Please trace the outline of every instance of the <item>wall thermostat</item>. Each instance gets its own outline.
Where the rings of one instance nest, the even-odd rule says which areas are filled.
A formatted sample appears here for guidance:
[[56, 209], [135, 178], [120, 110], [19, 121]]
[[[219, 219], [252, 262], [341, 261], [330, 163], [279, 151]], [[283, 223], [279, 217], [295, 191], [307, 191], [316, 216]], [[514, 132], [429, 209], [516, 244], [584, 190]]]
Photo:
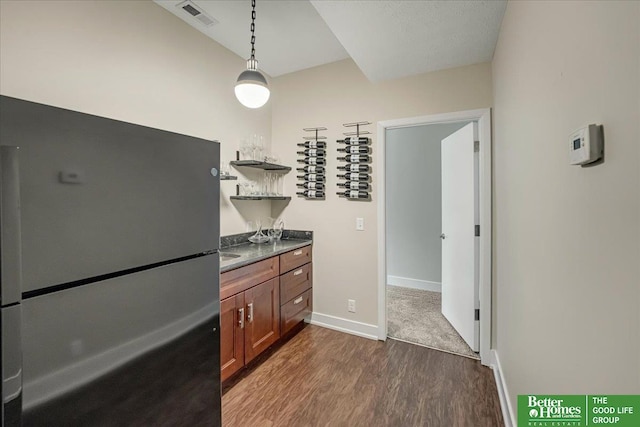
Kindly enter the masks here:
[[603, 138], [602, 125], [591, 124], [572, 133], [569, 139], [569, 160], [571, 165], [585, 165], [597, 161], [603, 157]]

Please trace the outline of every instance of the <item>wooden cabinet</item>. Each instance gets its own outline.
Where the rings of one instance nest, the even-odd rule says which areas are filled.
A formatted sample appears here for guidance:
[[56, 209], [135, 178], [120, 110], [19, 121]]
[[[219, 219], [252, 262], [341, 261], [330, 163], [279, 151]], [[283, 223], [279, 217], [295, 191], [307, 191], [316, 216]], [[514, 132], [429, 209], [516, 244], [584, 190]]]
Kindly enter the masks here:
[[280, 295], [281, 313], [280, 326], [281, 334], [285, 334], [312, 312], [312, 265], [311, 260], [312, 256], [311, 245], [280, 255], [280, 272], [283, 273], [280, 277]]
[[280, 336], [279, 322], [280, 312], [278, 279], [275, 278], [245, 291], [245, 304], [247, 310], [245, 332], [245, 363], [248, 363], [259, 354], [277, 341]]
[[311, 287], [311, 263], [310, 263], [286, 273], [280, 276], [280, 302], [283, 304], [292, 299]]
[[245, 344], [244, 329], [244, 292], [221, 301], [220, 323], [221, 327], [220, 339], [221, 345], [221, 380], [223, 381], [244, 366], [244, 348]]
[[287, 332], [300, 322], [304, 320], [305, 317], [311, 313], [312, 309], [312, 291], [309, 289], [301, 294], [282, 305], [281, 310], [281, 329], [283, 334]]
[[220, 286], [220, 296], [221, 300], [246, 290], [254, 286], [276, 277], [279, 275], [279, 258], [276, 256], [239, 268], [226, 272], [221, 275]]
[[221, 328], [221, 380], [225, 381], [257, 356], [279, 340], [282, 335], [289, 331], [311, 313], [312, 305], [312, 294], [311, 287], [312, 279], [311, 246], [307, 246], [223, 273], [220, 280], [221, 310], [220, 318]]
[[287, 252], [281, 255], [280, 256], [280, 272], [282, 273], [287, 272], [295, 268], [311, 262], [312, 256], [311, 250], [311, 246], [306, 246], [301, 248]]
[[223, 382], [279, 339], [280, 335], [279, 262], [279, 257], [274, 257], [223, 273], [220, 280], [221, 310], [220, 318], [221, 328], [221, 378]]

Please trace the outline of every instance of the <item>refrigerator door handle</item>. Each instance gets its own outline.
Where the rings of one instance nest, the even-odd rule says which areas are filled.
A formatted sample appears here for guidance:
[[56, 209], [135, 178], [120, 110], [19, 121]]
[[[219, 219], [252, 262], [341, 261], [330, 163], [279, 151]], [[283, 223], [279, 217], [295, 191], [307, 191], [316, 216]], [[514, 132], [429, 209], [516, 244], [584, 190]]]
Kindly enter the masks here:
[[20, 304], [9, 307], [3, 308], [1, 313], [2, 319], [2, 384], [3, 403], [5, 404], [20, 396], [22, 391], [22, 362], [21, 339], [22, 308]]
[[20, 197], [20, 183], [19, 174], [18, 147], [6, 146], [0, 146], [0, 222], [0, 235], [2, 252], [1, 267], [1, 300], [3, 306], [20, 302], [22, 289], [21, 246]]

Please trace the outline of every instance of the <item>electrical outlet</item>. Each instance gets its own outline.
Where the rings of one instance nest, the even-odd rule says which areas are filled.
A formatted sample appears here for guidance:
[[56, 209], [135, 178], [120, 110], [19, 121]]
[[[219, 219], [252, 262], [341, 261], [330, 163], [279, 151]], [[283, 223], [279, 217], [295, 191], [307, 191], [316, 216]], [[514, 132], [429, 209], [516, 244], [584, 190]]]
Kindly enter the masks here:
[[356, 305], [355, 300], [349, 299], [348, 302], [348, 311], [354, 313], [356, 312]]
[[356, 230], [361, 231], [365, 230], [364, 229], [364, 218], [359, 217], [357, 218], [356, 219]]

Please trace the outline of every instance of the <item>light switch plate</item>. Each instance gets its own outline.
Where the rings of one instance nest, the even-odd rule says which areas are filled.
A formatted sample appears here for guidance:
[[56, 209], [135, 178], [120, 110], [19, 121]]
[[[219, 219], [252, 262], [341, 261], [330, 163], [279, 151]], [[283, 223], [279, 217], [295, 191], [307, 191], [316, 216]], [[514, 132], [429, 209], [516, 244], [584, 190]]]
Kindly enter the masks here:
[[357, 218], [356, 219], [356, 230], [359, 231], [364, 231], [364, 218], [359, 217]]

